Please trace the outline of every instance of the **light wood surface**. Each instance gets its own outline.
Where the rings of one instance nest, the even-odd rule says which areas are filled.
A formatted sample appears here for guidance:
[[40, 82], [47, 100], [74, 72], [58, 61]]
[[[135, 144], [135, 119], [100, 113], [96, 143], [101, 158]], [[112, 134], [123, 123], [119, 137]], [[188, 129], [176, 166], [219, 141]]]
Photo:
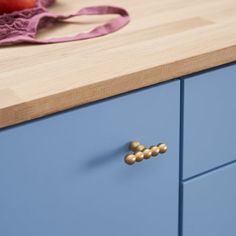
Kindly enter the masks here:
[[[176, 78], [188, 74], [236, 60], [236, 0], [196, 0], [192, 1], [182, 0], [97, 0], [82, 1], [78, 0], [58, 0], [59, 1], [51, 10], [58, 12], [71, 12], [86, 6], [102, 4], [109, 4], [121, 6], [127, 8], [130, 13], [132, 19], [130, 24], [120, 31], [111, 35], [91, 40], [62, 44], [38, 46], [19, 46], [0, 48], [0, 128], [12, 125], [101, 99], [136, 89]], [[38, 37], [51, 37], [74, 34], [89, 29], [114, 16], [105, 16], [103, 17], [84, 17], [71, 20], [71, 24], [64, 23], [40, 32]]]

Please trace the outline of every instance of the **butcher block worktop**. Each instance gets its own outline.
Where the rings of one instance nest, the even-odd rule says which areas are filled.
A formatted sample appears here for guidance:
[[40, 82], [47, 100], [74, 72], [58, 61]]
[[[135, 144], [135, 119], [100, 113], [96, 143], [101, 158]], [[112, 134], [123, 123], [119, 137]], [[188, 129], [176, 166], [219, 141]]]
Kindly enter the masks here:
[[[181, 0], [105, 0], [101, 1], [95, 0], [80, 1], [68, 0], [58, 0], [58, 3], [50, 10], [60, 12], [71, 12], [86, 6], [102, 4], [109, 4], [123, 7], [128, 10], [131, 16], [130, 24], [118, 32], [107, 36], [95, 39], [70, 43], [47, 45], [29, 45], [0, 48], [0, 128], [16, 124], [84, 104], [165, 81], [213, 67], [231, 62], [236, 60], [236, 0], [197, 0], [193, 1]], [[44, 38], [73, 34], [90, 29], [96, 25], [108, 20], [114, 16], [84, 17], [70, 20], [71, 24], [58, 24], [53, 28], [41, 31], [38, 36]]]

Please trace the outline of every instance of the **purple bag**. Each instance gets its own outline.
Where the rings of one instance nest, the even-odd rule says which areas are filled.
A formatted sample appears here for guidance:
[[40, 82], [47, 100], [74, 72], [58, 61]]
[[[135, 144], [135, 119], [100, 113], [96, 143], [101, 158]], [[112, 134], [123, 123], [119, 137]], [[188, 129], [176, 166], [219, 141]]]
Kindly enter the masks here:
[[[68, 15], [58, 14], [52, 13], [48, 11], [47, 7], [54, 3], [56, 0], [38, 0], [36, 7], [20, 11], [12, 12], [14, 13], [0, 15], [0, 46], [5, 45], [9, 45], [21, 43], [36, 43], [40, 44], [57, 43], [67, 42], [88, 39], [103, 36], [111, 33], [116, 31], [120, 29], [130, 22], [130, 18], [128, 12], [122, 8], [111, 6], [95, 6], [91, 7], [83, 8], [76, 13]], [[89, 32], [81, 33], [74, 36], [68, 36], [61, 38], [56, 38], [41, 40], [36, 39], [37, 31], [41, 28], [53, 23], [57, 21], [62, 21], [76, 16], [89, 15], [103, 15], [106, 14], [118, 14], [119, 16], [103, 25], [97, 27]]]

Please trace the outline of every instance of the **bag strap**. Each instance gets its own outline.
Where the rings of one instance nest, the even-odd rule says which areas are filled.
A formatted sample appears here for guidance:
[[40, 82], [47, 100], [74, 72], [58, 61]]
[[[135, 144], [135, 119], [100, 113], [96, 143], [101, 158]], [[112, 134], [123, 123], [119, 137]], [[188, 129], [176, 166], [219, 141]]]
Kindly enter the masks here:
[[45, 44], [54, 43], [69, 42], [88, 39], [94, 38], [106, 35], [117, 31], [129, 23], [130, 19], [128, 12], [122, 8], [111, 6], [93, 6], [89, 7], [83, 8], [75, 14], [64, 15], [47, 12], [37, 15], [35, 21], [36, 22], [35, 27], [36, 33], [40, 24], [44, 19], [48, 19], [53, 21], [57, 21], [66, 20], [76, 16], [95, 15], [117, 14], [119, 15], [117, 18], [113, 19], [106, 23], [95, 28], [88, 32], [80, 33], [74, 36], [67, 36], [60, 38], [56, 38], [40, 40], [35, 38], [28, 38], [23, 41], [34, 43]]

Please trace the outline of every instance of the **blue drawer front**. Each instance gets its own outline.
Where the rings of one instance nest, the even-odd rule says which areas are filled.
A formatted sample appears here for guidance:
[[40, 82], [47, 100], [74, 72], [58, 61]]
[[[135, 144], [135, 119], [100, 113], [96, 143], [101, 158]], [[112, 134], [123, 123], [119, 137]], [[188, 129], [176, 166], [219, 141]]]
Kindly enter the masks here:
[[185, 179], [232, 161], [236, 159], [236, 84], [236, 64], [234, 64], [229, 66], [193, 76], [184, 80], [184, 134], [183, 167], [183, 178]]
[[[180, 87], [178, 81], [150, 88], [56, 115], [16, 127], [0, 131], [0, 236], [92, 236], [96, 235], [107, 236], [155, 236], [159, 235], [172, 236], [177, 236], [178, 220], [178, 198], [179, 108]], [[129, 166], [124, 163], [123, 158], [128, 149], [128, 142], [137, 139], [147, 145], [151, 145], [166, 141], [169, 147], [169, 152], [159, 157], [148, 160], [133, 166]]]
[[184, 196], [183, 219], [183, 236], [224, 236], [222, 235], [231, 236], [236, 236], [236, 186], [235, 182], [236, 178], [236, 164], [232, 164], [217, 170], [201, 177], [188, 181], [184, 185]]

